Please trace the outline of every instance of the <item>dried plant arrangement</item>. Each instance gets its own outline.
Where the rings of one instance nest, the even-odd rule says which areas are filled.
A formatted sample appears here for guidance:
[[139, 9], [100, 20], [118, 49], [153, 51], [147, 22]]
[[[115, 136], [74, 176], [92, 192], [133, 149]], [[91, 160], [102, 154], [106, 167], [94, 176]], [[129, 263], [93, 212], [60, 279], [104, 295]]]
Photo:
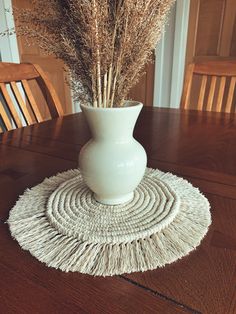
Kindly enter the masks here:
[[17, 25], [17, 35], [26, 37], [29, 43], [34, 42], [48, 54], [53, 54], [58, 58], [63, 60], [70, 73], [71, 83], [75, 98], [82, 103], [98, 107], [105, 107], [122, 106], [131, 88], [138, 80], [142, 72], [163, 32], [167, 17], [174, 0], [49, 0], [32, 0], [30, 9], [14, 9], [14, 14]]

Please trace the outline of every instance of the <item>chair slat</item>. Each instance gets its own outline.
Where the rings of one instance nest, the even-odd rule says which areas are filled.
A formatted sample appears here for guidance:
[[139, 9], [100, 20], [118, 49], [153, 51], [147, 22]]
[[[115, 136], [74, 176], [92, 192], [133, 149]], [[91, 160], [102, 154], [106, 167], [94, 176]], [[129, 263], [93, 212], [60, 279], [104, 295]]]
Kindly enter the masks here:
[[45, 90], [47, 95], [47, 102], [50, 113], [52, 118], [56, 117], [61, 116], [64, 114], [62, 106], [58, 96], [53, 86], [48, 78], [42, 70], [40, 66], [36, 64], [34, 64], [35, 69], [37, 70], [40, 75], [36, 80], [41, 88], [41, 90]]
[[39, 110], [35, 100], [28, 83], [27, 80], [22, 80], [22, 84], [23, 88], [33, 112], [35, 115], [37, 122], [42, 122], [43, 120], [43, 118]]
[[189, 104], [191, 90], [193, 74], [194, 66], [194, 64], [190, 64], [187, 69], [185, 80], [183, 92], [181, 102], [181, 107], [185, 109], [186, 109]]
[[12, 89], [14, 95], [18, 104], [21, 109], [28, 125], [33, 124], [33, 121], [24, 101], [18, 88], [16, 82], [11, 82], [10, 85]]
[[6, 113], [2, 103], [0, 100], [0, 116], [1, 116], [5, 126], [8, 131], [12, 130], [13, 128], [12, 124], [10, 119]]
[[[190, 107], [190, 92], [195, 96], [195, 103], [191, 103], [191, 109], [203, 110], [221, 112], [236, 112], [236, 103], [232, 101], [236, 99], [235, 91], [236, 79], [236, 58], [220, 58], [216, 60], [203, 60], [197, 59], [196, 62], [190, 64], [187, 68], [181, 101], [181, 107], [184, 108]], [[200, 77], [201, 80], [200, 89], [196, 90], [191, 87], [193, 82]], [[208, 83], [208, 77], [212, 77], [209, 85]], [[204, 102], [207, 95], [206, 108]], [[231, 80], [229, 88], [228, 87], [228, 80]], [[195, 83], [193, 87], [197, 86]], [[190, 86], [193, 91], [189, 89]]]
[[2, 92], [2, 94], [7, 105], [14, 121], [17, 127], [21, 127], [23, 126], [21, 121], [16, 110], [14, 105], [8, 92], [5, 84], [4, 83], [0, 83], [0, 89]]
[[213, 60], [209, 61], [196, 62], [195, 65], [194, 73], [203, 75], [220, 76], [227, 76], [231, 77], [236, 75], [236, 61], [235, 59], [233, 60]]
[[210, 89], [208, 97], [207, 107], [206, 109], [207, 111], [211, 111], [212, 109], [213, 102], [215, 90], [217, 78], [216, 76], [212, 76], [211, 82]]
[[226, 77], [222, 77], [220, 81], [219, 91], [218, 96], [217, 102], [216, 109], [217, 112], [221, 112], [222, 108], [222, 105], [225, 88], [226, 82]]
[[0, 62], [0, 82], [3, 83], [9, 83], [12, 81], [20, 81], [23, 79], [28, 79], [26, 80], [32, 79], [36, 79], [39, 75], [32, 64], [28, 63], [24, 63], [20, 64], [12, 63]]
[[225, 110], [228, 114], [229, 113], [231, 112], [231, 108], [234, 94], [235, 85], [236, 81], [236, 77], [232, 77], [231, 80], [229, 90], [226, 106]]
[[207, 81], [207, 77], [205, 74], [202, 78], [200, 91], [199, 95], [198, 104], [197, 106], [199, 110], [202, 110], [203, 109], [204, 99], [206, 87]]
[[[16, 127], [23, 127], [23, 121], [28, 125], [44, 121], [40, 108], [40, 103], [35, 98], [31, 88], [34, 90], [35, 86], [34, 84], [32, 85], [28, 82], [33, 80], [37, 85], [36, 94], [40, 90], [47, 104], [51, 117], [55, 117], [64, 116], [63, 108], [53, 86], [46, 75], [38, 65], [27, 63], [23, 63], [19, 64], [13, 63], [0, 62], [0, 94], [3, 98], [3, 104], [0, 104], [2, 124], [0, 131], [10, 130]], [[20, 91], [22, 86], [24, 93]], [[21, 83], [21, 87], [17, 85]], [[23, 115], [24, 119], [21, 119]]]

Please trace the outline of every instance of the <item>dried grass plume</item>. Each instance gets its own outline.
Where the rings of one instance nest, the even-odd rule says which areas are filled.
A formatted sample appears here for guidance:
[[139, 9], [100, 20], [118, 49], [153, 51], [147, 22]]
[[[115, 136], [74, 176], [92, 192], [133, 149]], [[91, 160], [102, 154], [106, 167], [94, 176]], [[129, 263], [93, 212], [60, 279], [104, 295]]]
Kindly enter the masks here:
[[130, 89], [138, 80], [152, 52], [160, 38], [164, 28], [170, 8], [175, 0], [49, 0], [32, 0], [30, 9], [13, 9], [17, 25], [17, 34], [35, 42], [47, 53], [53, 54], [58, 58], [62, 59], [69, 70], [74, 94], [78, 101], [98, 107], [106, 107], [121, 106], [126, 98]]

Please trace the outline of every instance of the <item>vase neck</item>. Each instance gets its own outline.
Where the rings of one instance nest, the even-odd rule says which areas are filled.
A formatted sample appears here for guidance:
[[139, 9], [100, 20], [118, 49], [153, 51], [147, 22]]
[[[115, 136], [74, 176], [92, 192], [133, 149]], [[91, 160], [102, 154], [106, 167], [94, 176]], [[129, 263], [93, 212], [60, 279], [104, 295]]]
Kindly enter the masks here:
[[122, 108], [98, 109], [94, 110], [88, 109], [83, 110], [93, 137], [96, 140], [102, 140], [120, 142], [126, 142], [132, 140], [134, 127], [142, 107], [143, 106], [131, 106], [133, 107]]

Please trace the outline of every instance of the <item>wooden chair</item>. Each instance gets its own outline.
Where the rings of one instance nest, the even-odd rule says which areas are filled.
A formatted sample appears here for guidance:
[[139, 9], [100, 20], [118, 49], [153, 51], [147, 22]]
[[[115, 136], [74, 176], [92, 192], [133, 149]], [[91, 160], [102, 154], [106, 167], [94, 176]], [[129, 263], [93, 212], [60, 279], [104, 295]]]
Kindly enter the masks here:
[[[19, 128], [23, 126], [22, 118], [27, 126], [28, 125], [44, 121], [39, 105], [34, 97], [30, 87], [30, 81], [35, 81], [40, 89], [48, 107], [51, 118], [62, 116], [63, 112], [62, 106], [54, 88], [48, 78], [39, 66], [35, 64], [24, 63], [18, 64], [0, 62], [0, 117], [4, 126], [4, 128], [0, 124], [0, 133], [5, 129], [10, 130], [15, 129], [12, 122], [13, 120], [15, 127]], [[20, 90], [22, 87], [22, 93]]]
[[234, 95], [236, 79], [236, 60], [213, 60], [215, 61], [201, 62], [189, 64], [187, 68], [181, 102], [181, 108], [186, 109], [190, 109], [191, 90], [193, 81], [193, 78], [195, 75], [201, 77], [201, 81], [199, 93], [195, 103], [191, 105], [195, 105], [194, 109], [220, 112], [223, 111], [228, 113], [235, 111], [235, 104]]

